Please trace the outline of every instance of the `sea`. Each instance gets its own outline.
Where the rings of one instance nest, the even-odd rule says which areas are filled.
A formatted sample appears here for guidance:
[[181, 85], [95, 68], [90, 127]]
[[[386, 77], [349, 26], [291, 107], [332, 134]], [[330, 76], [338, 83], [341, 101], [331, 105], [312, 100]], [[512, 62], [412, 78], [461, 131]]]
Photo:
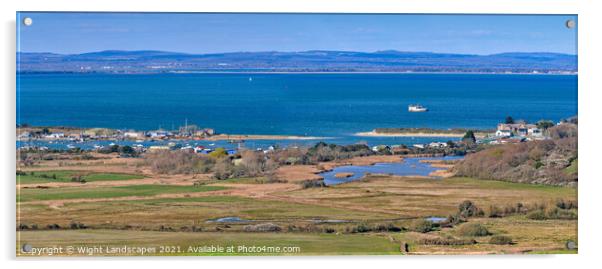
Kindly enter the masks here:
[[[17, 123], [38, 126], [98, 127], [141, 130], [174, 129], [187, 123], [229, 134], [256, 134], [310, 136], [322, 137], [321, 141], [340, 144], [367, 143], [371, 145], [382, 144], [415, 144], [459, 139], [448, 137], [362, 137], [355, 134], [385, 127], [422, 127], [442, 129], [456, 128], [492, 129], [507, 116], [532, 122], [544, 119], [556, 121], [577, 115], [577, 75], [463, 74], [387, 74], [353, 73], [345, 74], [287, 73], [191, 73], [181, 74], [168, 73], [164, 74], [17, 74]], [[309, 144], [319, 142], [311, 140], [281, 141], [277, 140], [251, 142], [260, 146], [272, 144]], [[424, 113], [409, 113], [406, 108], [411, 104], [421, 104], [430, 110]]]

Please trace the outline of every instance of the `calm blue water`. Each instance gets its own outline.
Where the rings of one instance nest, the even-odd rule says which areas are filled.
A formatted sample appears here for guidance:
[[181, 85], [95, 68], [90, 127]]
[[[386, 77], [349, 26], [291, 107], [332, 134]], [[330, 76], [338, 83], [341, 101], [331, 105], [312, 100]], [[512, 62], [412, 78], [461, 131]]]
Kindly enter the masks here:
[[[421, 160], [454, 160], [464, 158], [459, 156], [448, 156], [444, 157], [436, 157], [414, 158], [404, 158], [402, 162], [390, 163], [377, 163], [373, 165], [361, 166], [342, 166], [336, 167], [331, 171], [319, 174], [324, 178], [324, 183], [327, 185], [334, 185], [361, 179], [368, 173], [379, 174], [389, 174], [401, 176], [427, 176], [431, 173], [437, 170], [441, 170], [442, 169], [433, 167], [428, 163], [422, 163]], [[334, 176], [338, 173], [353, 173], [352, 177], [342, 178], [337, 178]]]
[[434, 223], [439, 223], [443, 222], [448, 219], [445, 217], [429, 217], [427, 218], [426, 219], [426, 220], [431, 222]]
[[220, 218], [206, 221], [209, 223], [245, 223], [250, 221], [243, 219], [239, 217], [222, 217], [224, 218]]
[[[409, 138], [357, 138], [353, 133], [371, 130], [378, 127], [492, 128], [507, 116], [532, 121], [543, 119], [559, 120], [577, 114], [577, 76], [563, 76], [454, 74], [166, 74], [140, 75], [71, 74], [18, 75], [17, 107], [18, 124], [90, 127], [149, 130], [160, 128], [170, 129], [184, 124], [186, 118], [190, 124], [213, 128], [222, 133], [243, 134], [281, 134], [337, 137], [334, 142], [352, 142], [367, 141], [371, 144], [389, 144], [418, 142]], [[409, 113], [406, 106], [412, 103], [419, 103], [431, 109], [426, 113]], [[450, 139], [423, 139], [419, 142], [445, 141]]]

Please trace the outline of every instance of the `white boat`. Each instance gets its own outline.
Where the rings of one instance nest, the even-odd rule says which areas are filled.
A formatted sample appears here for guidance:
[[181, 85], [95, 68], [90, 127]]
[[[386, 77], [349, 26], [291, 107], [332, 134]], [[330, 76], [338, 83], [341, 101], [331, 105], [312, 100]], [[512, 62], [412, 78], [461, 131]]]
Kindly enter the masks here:
[[408, 106], [408, 111], [411, 112], [427, 112], [428, 110], [429, 109], [421, 105], [417, 104], [413, 104]]

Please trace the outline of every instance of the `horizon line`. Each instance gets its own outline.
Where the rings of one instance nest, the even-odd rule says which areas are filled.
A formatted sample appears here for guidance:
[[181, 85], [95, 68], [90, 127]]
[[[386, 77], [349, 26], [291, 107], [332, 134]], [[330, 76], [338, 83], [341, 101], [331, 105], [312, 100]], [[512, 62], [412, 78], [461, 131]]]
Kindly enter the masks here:
[[68, 55], [77, 55], [93, 53], [108, 52], [158, 52], [178, 54], [193, 55], [229, 54], [242, 53], [292, 53], [315, 52], [337, 52], [360, 53], [366, 53], [370, 54], [386, 52], [411, 53], [443, 54], [460, 55], [483, 56], [489, 56], [503, 54], [521, 53], [526, 54], [556, 54], [572, 56], [578, 56], [578, 54], [574, 54], [562, 52], [538, 51], [509, 51], [486, 54], [446, 52], [420, 51], [409, 51], [390, 49], [386, 49], [374, 51], [339, 50], [317, 49], [293, 51], [268, 50], [256, 51], [236, 51], [214, 52], [197, 53], [191, 52], [180, 52], [167, 50], [145, 49], [136, 50], [116, 49], [107, 49], [102, 50], [74, 53], [61, 53], [45, 51], [38, 52], [34, 51], [16, 51], [16, 53], [32, 53], [45, 54]]

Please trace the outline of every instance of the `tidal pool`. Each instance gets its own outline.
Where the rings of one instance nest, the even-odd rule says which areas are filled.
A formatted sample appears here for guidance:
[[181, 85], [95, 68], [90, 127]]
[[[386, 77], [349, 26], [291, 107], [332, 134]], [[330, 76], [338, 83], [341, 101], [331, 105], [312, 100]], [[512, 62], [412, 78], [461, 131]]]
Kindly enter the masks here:
[[[448, 156], [444, 157], [431, 157], [409, 158], [404, 158], [402, 162], [388, 163], [377, 163], [373, 165], [361, 166], [339, 166], [330, 171], [319, 174], [324, 178], [325, 185], [334, 185], [362, 179], [367, 174], [386, 174], [402, 176], [429, 176], [429, 174], [437, 170], [441, 170], [441, 168], [434, 167], [429, 163], [419, 162], [422, 160], [455, 160], [462, 159], [464, 156]], [[335, 176], [340, 173], [350, 173], [354, 175], [346, 177], [337, 177]]]

